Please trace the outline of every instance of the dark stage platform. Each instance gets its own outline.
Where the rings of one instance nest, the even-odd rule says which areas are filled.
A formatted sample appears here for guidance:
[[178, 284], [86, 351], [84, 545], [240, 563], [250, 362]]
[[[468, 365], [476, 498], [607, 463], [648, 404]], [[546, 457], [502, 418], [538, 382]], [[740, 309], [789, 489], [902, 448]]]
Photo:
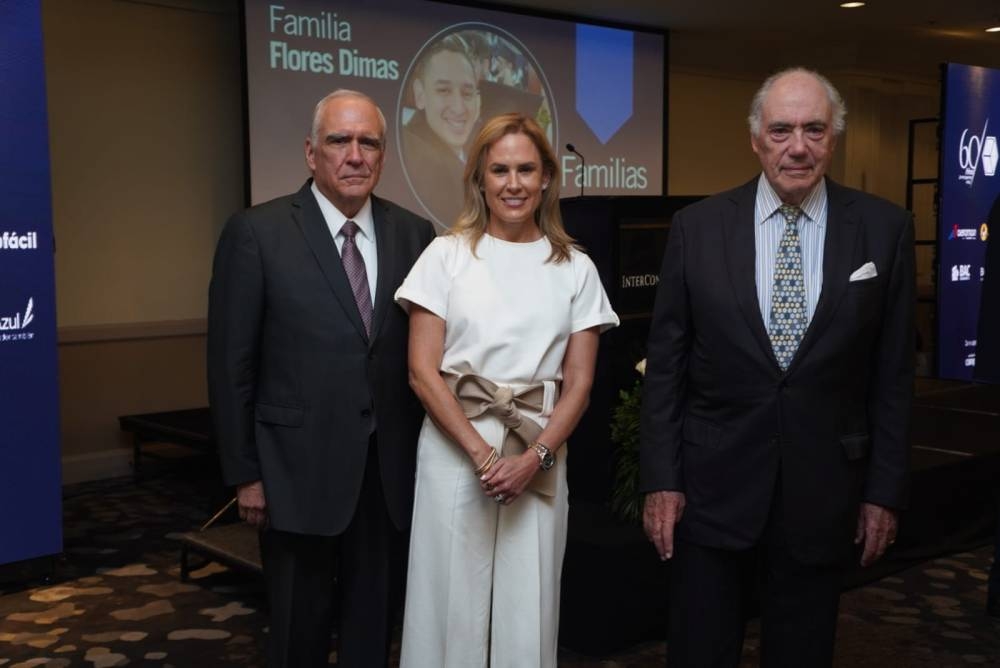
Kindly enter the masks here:
[[904, 564], [982, 544], [992, 536], [995, 493], [1000, 482], [1000, 386], [938, 381], [928, 381], [922, 392], [919, 384], [914, 406], [911, 436], [911, 502], [909, 510], [903, 515], [894, 558]]
[[133, 435], [133, 475], [137, 480], [141, 477], [143, 455], [156, 457], [153, 453], [144, 451], [146, 445], [163, 442], [182, 445], [204, 452], [215, 452], [215, 447], [210, 409], [206, 407], [152, 413], [119, 416], [120, 429]]

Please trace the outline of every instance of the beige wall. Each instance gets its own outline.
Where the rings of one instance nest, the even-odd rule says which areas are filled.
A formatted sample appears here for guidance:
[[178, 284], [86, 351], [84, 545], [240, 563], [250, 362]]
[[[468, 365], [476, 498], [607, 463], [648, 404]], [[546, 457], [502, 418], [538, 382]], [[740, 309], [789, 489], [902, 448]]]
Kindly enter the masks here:
[[159, 5], [108, 0], [44, 0], [43, 9], [55, 238], [62, 433], [66, 480], [126, 472], [128, 440], [118, 431], [117, 415], [205, 405], [206, 401], [203, 336], [211, 255], [224, 218], [243, 204], [243, 152], [240, 53], [236, 0], [170, 0]]
[[110, 0], [48, 0], [42, 5], [48, 91], [59, 327], [204, 318], [212, 246], [225, 217], [242, 203], [242, 125], [239, 41], [235, 2], [188, 3], [206, 8], [202, 11]]
[[205, 337], [201, 335], [74, 343], [59, 345], [62, 445], [66, 481], [129, 473], [131, 438], [118, 429], [117, 416], [208, 405], [205, 375]]
[[668, 101], [669, 126], [668, 133], [668, 195], [705, 195], [728, 189], [743, 183], [759, 170], [759, 164], [750, 147], [746, 120], [749, 101], [760, 82], [750, 78], [733, 78], [723, 73], [705, 72], [687, 72], [675, 65], [670, 71]]
[[[212, 250], [225, 217], [243, 204], [243, 156], [239, 25], [236, 0], [161, 0], [157, 2], [45, 0], [43, 10], [49, 103], [56, 258], [61, 404], [64, 462], [85, 476], [126, 472], [129, 440], [118, 431], [117, 415], [205, 405], [204, 319]], [[749, 98], [768, 70], [741, 62], [740, 75], [688, 65], [699, 40], [688, 35], [670, 56], [668, 188], [669, 195], [709, 194], [740, 184], [758, 172], [758, 164], [750, 149], [745, 119]], [[831, 172], [836, 179], [903, 203], [907, 119], [936, 113], [937, 93], [935, 84], [915, 85], [839, 72], [826, 72], [844, 92], [850, 108], [849, 128]]]

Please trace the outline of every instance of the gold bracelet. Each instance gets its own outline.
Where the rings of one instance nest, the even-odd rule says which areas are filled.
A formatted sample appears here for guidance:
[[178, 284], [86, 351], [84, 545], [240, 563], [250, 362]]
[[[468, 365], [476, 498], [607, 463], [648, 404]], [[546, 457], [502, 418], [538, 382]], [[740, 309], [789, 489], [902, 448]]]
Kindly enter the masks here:
[[479, 476], [483, 474], [491, 468], [498, 458], [498, 455], [495, 449], [491, 449], [491, 453], [487, 457], [475, 470], [475, 474]]
[[495, 448], [491, 448], [491, 452], [483, 462], [475, 469], [475, 473], [478, 477], [490, 469], [495, 462], [500, 458]]

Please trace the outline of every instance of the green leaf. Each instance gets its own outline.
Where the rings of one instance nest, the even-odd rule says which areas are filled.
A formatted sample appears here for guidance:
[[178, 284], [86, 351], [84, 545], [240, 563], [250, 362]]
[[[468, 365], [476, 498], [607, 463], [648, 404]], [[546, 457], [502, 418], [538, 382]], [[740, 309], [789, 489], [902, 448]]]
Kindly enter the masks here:
[[612, 511], [621, 519], [630, 523], [637, 523], [641, 520], [643, 496], [639, 491], [639, 432], [642, 383], [639, 379], [629, 391], [620, 391], [618, 405], [613, 409], [611, 426], [611, 440], [617, 446], [615, 450], [615, 474], [611, 500]]

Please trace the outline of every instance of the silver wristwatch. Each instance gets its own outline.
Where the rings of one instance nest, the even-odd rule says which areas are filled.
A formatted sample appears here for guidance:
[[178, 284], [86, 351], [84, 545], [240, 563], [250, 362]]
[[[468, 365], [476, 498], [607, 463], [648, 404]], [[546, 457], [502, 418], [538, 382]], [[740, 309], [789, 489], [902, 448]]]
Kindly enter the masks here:
[[548, 447], [538, 442], [532, 442], [529, 447], [539, 456], [539, 465], [541, 470], [546, 471], [550, 470], [554, 465], [556, 460], [555, 456]]

